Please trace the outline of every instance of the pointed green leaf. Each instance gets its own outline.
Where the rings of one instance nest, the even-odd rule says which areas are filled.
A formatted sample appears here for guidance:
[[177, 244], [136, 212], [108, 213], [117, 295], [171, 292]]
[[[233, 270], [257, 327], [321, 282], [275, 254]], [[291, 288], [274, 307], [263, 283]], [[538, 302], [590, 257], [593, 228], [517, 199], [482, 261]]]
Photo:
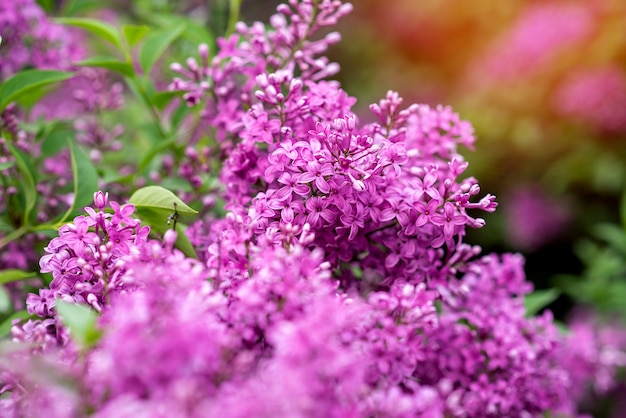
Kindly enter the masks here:
[[181, 214], [188, 214], [192, 215], [198, 213], [198, 212], [190, 207], [186, 204], [172, 192], [160, 186], [153, 186], [144, 187], [138, 190], [130, 197], [129, 202], [133, 204], [138, 208], [144, 208], [159, 209], [171, 212], [175, 210]]
[[529, 294], [525, 295], [524, 299], [524, 303], [526, 310], [526, 316], [529, 317], [533, 316], [554, 301], [559, 297], [560, 293], [557, 289], [552, 288], [545, 290], [537, 290]]
[[18, 281], [30, 278], [37, 277], [37, 273], [27, 272], [16, 269], [8, 269], [0, 271], [0, 284], [4, 284]]
[[139, 53], [139, 62], [142, 69], [146, 75], [149, 75], [154, 65], [172, 42], [182, 34], [185, 29], [185, 24], [180, 24], [177, 26], [168, 30], [161, 30], [153, 33], [147, 37]]
[[20, 184], [24, 194], [25, 204], [23, 216], [23, 225], [28, 225], [31, 211], [32, 211], [36, 204], [38, 195], [36, 188], [36, 183], [33, 168], [30, 166], [29, 159], [24, 155], [25, 154], [10, 143], [8, 143], [9, 148], [14, 157], [22, 177], [22, 181]]
[[27, 310], [23, 310], [14, 313], [6, 319], [0, 325], [0, 338], [5, 337], [11, 333], [11, 328], [13, 325], [13, 321], [17, 319], [33, 319], [37, 316], [29, 314]]
[[10, 103], [22, 95], [40, 87], [59, 82], [68, 79], [74, 74], [70, 72], [47, 70], [41, 70], [31, 69], [19, 72], [12, 77], [6, 80], [0, 84], [0, 113]]
[[128, 44], [131, 48], [135, 45], [145, 37], [148, 31], [148, 27], [144, 25], [139, 26], [135, 25], [126, 25], [121, 29]]
[[68, 139], [70, 150], [70, 155], [73, 174], [74, 196], [73, 203], [61, 219], [61, 222], [69, 218], [72, 213], [77, 209], [81, 209], [92, 202], [94, 193], [98, 191], [98, 173], [90, 158], [80, 149], [74, 141]]
[[84, 29], [96, 36], [111, 43], [120, 49], [122, 49], [122, 44], [120, 35], [118, 31], [114, 26], [96, 19], [86, 18], [57, 18], [55, 22]]
[[5, 161], [7, 162], [0, 163], [0, 171], [5, 170], [12, 167], [15, 164], [14, 161]]
[[94, 345], [99, 339], [101, 335], [101, 331], [96, 326], [98, 316], [97, 312], [87, 306], [71, 303], [67, 303], [57, 299], [55, 307], [56, 310], [69, 330], [72, 337], [77, 344], [83, 348], [88, 348]]
[[133, 75], [134, 71], [133, 67], [129, 64], [125, 62], [119, 60], [113, 57], [101, 56], [97, 56], [78, 62], [77, 65], [81, 66], [96, 67], [108, 69], [119, 73], [123, 75], [131, 77]]

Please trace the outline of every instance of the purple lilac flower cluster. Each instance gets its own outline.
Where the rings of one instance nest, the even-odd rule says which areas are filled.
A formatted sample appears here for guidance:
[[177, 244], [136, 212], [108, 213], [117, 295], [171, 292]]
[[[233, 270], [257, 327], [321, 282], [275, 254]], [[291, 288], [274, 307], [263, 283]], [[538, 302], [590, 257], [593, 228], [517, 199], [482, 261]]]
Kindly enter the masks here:
[[105, 193], [99, 192], [95, 195], [95, 204], [97, 211], [90, 207], [86, 208], [88, 215], [76, 217], [73, 222], [59, 228], [59, 237], [52, 239], [44, 250], [47, 254], [40, 259], [41, 273], [51, 273], [52, 278], [48, 288], [41, 288], [37, 294], [30, 293], [26, 300], [27, 313], [42, 318], [27, 321], [24, 325], [13, 327], [14, 340], [39, 344], [44, 352], [50, 347], [64, 347], [67, 343], [67, 332], [58, 322], [55, 306], [58, 300], [70, 303], [86, 304], [100, 313], [110, 302], [111, 297], [117, 293], [126, 291], [130, 285], [123, 277], [125, 270], [123, 257], [132, 249], [136, 250], [145, 245], [150, 227], [140, 225], [138, 221], [130, 216], [134, 213], [134, 205], [121, 206], [115, 201], [108, 202], [114, 214], [104, 212], [108, 197]]
[[70, 32], [61, 25], [52, 23], [35, 0], [11, 0], [0, 3], [0, 35], [3, 39], [0, 48], [0, 79], [5, 79], [22, 69], [30, 67], [45, 69], [67, 69], [82, 56], [83, 52], [79, 44], [73, 41]]

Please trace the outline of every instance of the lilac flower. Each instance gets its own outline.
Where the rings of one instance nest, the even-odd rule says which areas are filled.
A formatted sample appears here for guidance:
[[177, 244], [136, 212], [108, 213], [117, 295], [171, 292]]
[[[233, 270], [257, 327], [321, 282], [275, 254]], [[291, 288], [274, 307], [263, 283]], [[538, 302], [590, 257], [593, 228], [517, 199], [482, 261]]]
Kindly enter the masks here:
[[22, 69], [29, 67], [45, 69], [69, 69], [73, 62], [78, 61], [83, 53], [78, 43], [74, 42], [74, 34], [72, 34], [61, 25], [50, 22], [41, 7], [33, 0], [17, 0], [8, 2], [3, 2], [0, 6], [0, 35], [2, 39], [2, 44], [0, 48], [0, 79], [5, 79]]

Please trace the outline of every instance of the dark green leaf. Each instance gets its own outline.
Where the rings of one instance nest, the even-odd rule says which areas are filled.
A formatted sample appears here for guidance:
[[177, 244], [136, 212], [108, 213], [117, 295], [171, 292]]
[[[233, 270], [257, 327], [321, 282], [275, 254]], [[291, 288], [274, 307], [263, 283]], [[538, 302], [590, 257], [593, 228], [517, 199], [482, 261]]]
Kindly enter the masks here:
[[9, 269], [0, 271], [0, 284], [4, 284], [18, 281], [30, 278], [37, 277], [36, 273], [26, 272], [21, 270], [15, 269]]
[[0, 84], [0, 113], [10, 103], [18, 98], [22, 95], [40, 87], [59, 82], [68, 79], [74, 74], [70, 72], [47, 70], [28, 69], [20, 72]]
[[132, 76], [134, 72], [133, 67], [129, 64], [125, 62], [119, 60], [113, 57], [101, 56], [97, 56], [78, 62], [77, 65], [81, 66], [96, 67], [108, 69], [119, 73], [126, 76]]
[[160, 186], [153, 186], [144, 187], [138, 190], [130, 197], [129, 202], [135, 205], [135, 207], [142, 208], [159, 209], [174, 212], [174, 210], [182, 214], [196, 214], [198, 212], [187, 205], [172, 192]]
[[101, 335], [101, 331], [96, 326], [98, 316], [97, 312], [87, 306], [71, 303], [67, 303], [57, 299], [55, 308], [58, 313], [69, 330], [72, 337], [77, 344], [83, 348], [88, 348], [94, 345], [99, 339]]
[[27, 310], [23, 310], [15, 313], [10, 316], [0, 324], [0, 338], [5, 337], [10, 334], [11, 327], [13, 326], [13, 321], [17, 319], [33, 319], [37, 316], [29, 314]]
[[90, 158], [78, 147], [74, 141], [68, 139], [73, 174], [74, 192], [74, 199], [72, 205], [60, 220], [65, 221], [76, 209], [81, 209], [92, 202], [94, 193], [98, 190], [98, 173]]
[[148, 27], [144, 25], [140, 26], [134, 25], [126, 25], [121, 29], [128, 44], [131, 48], [135, 45], [142, 39], [145, 37], [148, 31]]
[[161, 30], [153, 33], [147, 37], [139, 53], [139, 62], [142, 69], [146, 75], [149, 75], [154, 65], [172, 42], [184, 32], [185, 28], [185, 24], [180, 24], [177, 26], [168, 30]]
[[32, 211], [36, 204], [38, 195], [36, 188], [36, 183], [33, 169], [32, 168], [27, 157], [23, 153], [23, 152], [16, 148], [10, 143], [8, 145], [11, 152], [15, 158], [15, 161], [18, 167], [22, 177], [20, 184], [24, 194], [25, 204], [23, 216], [23, 225], [28, 225], [31, 211]]
[[120, 35], [118, 31], [114, 26], [96, 19], [86, 18], [57, 18], [56, 21], [62, 24], [73, 26], [86, 30], [94, 35], [111, 43], [120, 49], [122, 49], [122, 44]]
[[556, 300], [561, 293], [556, 289], [552, 288], [545, 290], [537, 290], [529, 294], [525, 295], [524, 299], [524, 303], [526, 310], [526, 316], [529, 317], [533, 316], [536, 314], [555, 300]]

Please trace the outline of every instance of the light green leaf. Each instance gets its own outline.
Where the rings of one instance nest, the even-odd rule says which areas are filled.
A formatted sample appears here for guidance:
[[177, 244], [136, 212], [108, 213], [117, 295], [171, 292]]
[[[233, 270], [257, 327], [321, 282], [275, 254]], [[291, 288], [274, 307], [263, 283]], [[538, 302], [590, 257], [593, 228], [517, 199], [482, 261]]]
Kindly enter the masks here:
[[75, 210], [80, 209], [92, 202], [94, 193], [98, 190], [98, 173], [90, 158], [80, 149], [74, 141], [68, 139], [73, 174], [74, 192], [74, 199], [71, 206], [61, 219], [61, 222], [66, 220]]
[[175, 210], [181, 214], [197, 214], [198, 212], [187, 205], [171, 191], [160, 186], [150, 186], [144, 187], [138, 190], [130, 197], [129, 202], [133, 204], [138, 208], [144, 208], [159, 209], [171, 212]]
[[11, 328], [13, 325], [13, 321], [17, 319], [33, 319], [37, 316], [29, 314], [27, 310], [23, 310], [15, 313], [10, 316], [6, 319], [0, 325], [0, 338], [5, 337], [10, 334]]
[[118, 31], [114, 26], [96, 19], [86, 18], [58, 18], [54, 20], [59, 23], [76, 27], [86, 30], [94, 35], [111, 43], [121, 50], [122, 48], [122, 44], [120, 35]]
[[128, 44], [131, 48], [135, 45], [145, 37], [148, 31], [148, 27], [144, 25], [139, 26], [135, 25], [123, 25], [122, 31], [126, 40]]
[[15, 162], [13, 161], [5, 161], [7, 162], [0, 163], [0, 171], [5, 170], [9, 168], [10, 168], [15, 165]]
[[526, 317], [532, 317], [559, 297], [560, 293], [557, 289], [551, 288], [552, 289], [541, 290], [537, 290], [529, 294], [525, 295], [524, 299], [524, 303], [526, 310]]
[[88, 348], [94, 345], [99, 339], [102, 333], [96, 326], [98, 313], [92, 309], [84, 305], [69, 303], [57, 300], [55, 308], [58, 313], [69, 330], [72, 337], [77, 344], [83, 348]]
[[37, 277], [36, 273], [28, 272], [16, 269], [9, 269], [0, 271], [0, 284], [4, 284], [17, 281], [24, 280], [30, 278]]
[[8, 143], [9, 148], [14, 157], [22, 177], [21, 187], [24, 193], [25, 204], [23, 216], [23, 225], [27, 226], [29, 223], [30, 214], [36, 204], [38, 195], [36, 188], [36, 183], [33, 170], [29, 163], [29, 159], [18, 149], [10, 143]]
[[0, 113], [10, 103], [14, 101], [22, 95], [40, 87], [59, 82], [72, 77], [74, 73], [61, 71], [29, 69], [20, 72], [0, 84]]
[[139, 55], [139, 62], [142, 69], [146, 75], [149, 75], [154, 65], [165, 51], [170, 44], [184, 32], [185, 28], [185, 24], [181, 24], [171, 29], [157, 31], [148, 36], [140, 50]]
[[96, 67], [108, 69], [129, 77], [133, 75], [134, 71], [133, 67], [129, 64], [125, 62], [119, 60], [113, 57], [101, 56], [97, 56], [78, 62], [77, 65], [81, 66]]

